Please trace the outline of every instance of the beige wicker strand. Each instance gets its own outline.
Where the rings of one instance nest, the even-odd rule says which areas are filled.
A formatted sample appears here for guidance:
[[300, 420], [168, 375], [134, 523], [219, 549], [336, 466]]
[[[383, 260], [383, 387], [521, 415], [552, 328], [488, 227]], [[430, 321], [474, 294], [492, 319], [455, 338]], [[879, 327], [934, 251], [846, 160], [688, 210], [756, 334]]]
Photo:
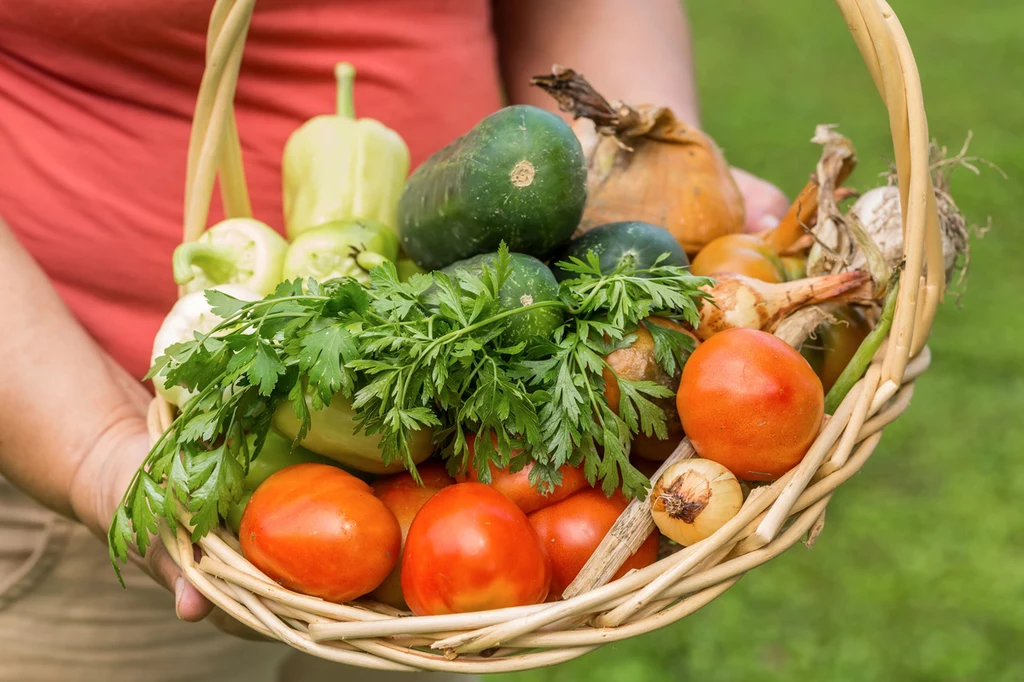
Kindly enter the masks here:
[[818, 469], [819, 473], [826, 475], [840, 468], [845, 464], [855, 445], [863, 425], [869, 414], [869, 409], [881, 376], [881, 369], [878, 364], [873, 364], [869, 368], [863, 381], [864, 387], [859, 396], [851, 414], [850, 420], [836, 448], [831, 452], [829, 457]]
[[[750, 496], [729, 529], [606, 585], [599, 566], [592, 567], [599, 580], [563, 601], [501, 610], [427, 617], [402, 616], [372, 603], [334, 604], [286, 590], [266, 577], [240, 555], [237, 545], [212, 532], [198, 542], [202, 557], [196, 562], [184, 512], [176, 533], [164, 526], [159, 535], [190, 582], [222, 609], [255, 630], [315, 656], [370, 668], [438, 670], [468, 673], [510, 672], [559, 663], [585, 654], [597, 646], [651, 631], [687, 616], [727, 591], [742, 575], [779, 555], [817, 527], [835, 490], [860, 469], [877, 446], [884, 428], [908, 408], [916, 380], [932, 360], [926, 341], [944, 288], [944, 270], [928, 160], [928, 134], [917, 67], [902, 27], [884, 0], [835, 0], [888, 111], [904, 212], [906, 262], [892, 332], [870, 368], [838, 411], [825, 425], [801, 466]], [[233, 104], [244, 44], [255, 0], [217, 0], [210, 21], [206, 70], [198, 94], [188, 154], [183, 239], [192, 241], [204, 231], [215, 183], [219, 181], [227, 216], [251, 215]], [[158, 398], [153, 400], [147, 422], [155, 440], [174, 418], [170, 406]], [[634, 538], [628, 533], [613, 540], [627, 548]], [[690, 450], [682, 443], [675, 456], [679, 459]]]
[[781, 493], [754, 534], [754, 539], [762, 544], [767, 544], [775, 537], [789, 517], [794, 504], [828, 455], [834, 445], [851, 426], [850, 420], [861, 395], [865, 390], [868, 379], [864, 378], [854, 385], [797, 467], [793, 476]]
[[244, 46], [244, 39], [250, 22], [254, 0], [235, 0], [219, 33], [201, 83], [189, 149], [184, 226], [184, 241], [193, 241], [205, 230], [217, 168], [224, 158], [221, 153], [222, 139], [234, 94]]
[[[224, 133], [222, 156], [219, 166], [219, 180], [225, 217], [252, 217], [251, 203], [245, 178], [240, 139], [234, 114], [234, 108], [232, 104], [228, 109]], [[211, 57], [212, 48], [221, 29], [228, 8], [226, 2], [222, 11], [215, 5], [207, 36], [207, 60]]]
[[[875, 12], [865, 12], [848, 0], [836, 0], [852, 30], [870, 69], [871, 53], [862, 46], [860, 38], [868, 34], [876, 48], [884, 45], [884, 58], [890, 61], [895, 58], [898, 68], [882, 68], [883, 97], [889, 108], [900, 186], [904, 223], [906, 266], [892, 336], [896, 341], [887, 355], [883, 375], [886, 380], [898, 380], [909, 357], [924, 344], [941, 294], [943, 273], [934, 273], [941, 268], [941, 244], [937, 250], [934, 243], [938, 236], [938, 226], [927, 156], [928, 136], [918, 73], [905, 34], [890, 7], [880, 0]], [[918, 309], [918, 287], [913, 285], [920, 279], [923, 267], [923, 245], [920, 241], [926, 229], [935, 233], [928, 240], [929, 277], [931, 288], [926, 287], [925, 304]], [[915, 334], [914, 328], [919, 320], [923, 328]], [[916, 166], [910, 168], [910, 157]]]
[[[583, 593], [607, 582], [639, 547], [654, 529], [654, 522], [649, 510], [650, 490], [645, 498], [632, 500], [595, 551], [582, 568], [577, 576], [563, 591], [562, 598], [567, 599]], [[650, 480], [655, 482], [671, 465], [695, 457], [696, 453], [688, 438], [684, 438], [676, 449], [658, 468]]]
[[[192, 190], [201, 144], [207, 133], [209, 125], [209, 118], [212, 111], [212, 99], [216, 91], [216, 85], [220, 78], [219, 66], [224, 64], [227, 56], [234, 47], [234, 41], [227, 37], [218, 41], [229, 12], [234, 6], [235, 0], [216, 0], [211, 16], [207, 34], [207, 41], [204, 70], [195, 105], [186, 160], [186, 170], [184, 204], [186, 215], [189, 207], [193, 202]], [[190, 241], [190, 236], [186, 231], [183, 241]]]

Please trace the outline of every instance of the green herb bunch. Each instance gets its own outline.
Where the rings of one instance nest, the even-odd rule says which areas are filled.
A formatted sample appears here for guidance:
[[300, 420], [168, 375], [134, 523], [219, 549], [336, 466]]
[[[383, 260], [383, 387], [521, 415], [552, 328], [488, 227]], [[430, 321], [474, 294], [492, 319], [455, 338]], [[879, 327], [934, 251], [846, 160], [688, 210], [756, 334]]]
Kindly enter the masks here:
[[[610, 493], [620, 485], [628, 496], [644, 495], [649, 481], [627, 461], [631, 439], [639, 433], [666, 437], [665, 415], [652, 399], [672, 397], [671, 391], [655, 383], [617, 378], [621, 398], [614, 411], [604, 395], [605, 355], [633, 343], [638, 326], [651, 314], [685, 321], [696, 327], [709, 279], [693, 276], [684, 268], [660, 264], [641, 271], [625, 267], [603, 275], [594, 254], [559, 265], [577, 276], [561, 284], [558, 300], [537, 302], [509, 310], [501, 308], [498, 294], [511, 269], [506, 245], [479, 275], [457, 270], [453, 278], [439, 271], [401, 281], [390, 261], [372, 270], [369, 287], [351, 279], [285, 282], [263, 300], [248, 303], [214, 290], [205, 293], [222, 323], [208, 333], [170, 347], [154, 364], [146, 378], [163, 375], [168, 385], [180, 384], [195, 393], [151, 450], [125, 494], [108, 533], [111, 562], [125, 561], [130, 543], [143, 555], [161, 517], [174, 527], [179, 507], [188, 511], [195, 541], [214, 528], [243, 493], [243, 478], [266, 437], [275, 411], [287, 401], [301, 422], [299, 442], [310, 426], [310, 409], [319, 410], [339, 398], [351, 401], [362, 432], [380, 435], [383, 462], [400, 461], [418, 479], [408, 446], [411, 432], [430, 428], [452, 474], [465, 468], [470, 458], [469, 436], [476, 435], [472, 464], [487, 483], [491, 464], [517, 470], [531, 462], [530, 483], [545, 491], [560, 482], [559, 467], [582, 464], [587, 478]], [[507, 347], [500, 339], [515, 315], [544, 306], [562, 307], [568, 320], [550, 336]], [[651, 323], [656, 359], [670, 375], [676, 373], [694, 346], [690, 336]]]

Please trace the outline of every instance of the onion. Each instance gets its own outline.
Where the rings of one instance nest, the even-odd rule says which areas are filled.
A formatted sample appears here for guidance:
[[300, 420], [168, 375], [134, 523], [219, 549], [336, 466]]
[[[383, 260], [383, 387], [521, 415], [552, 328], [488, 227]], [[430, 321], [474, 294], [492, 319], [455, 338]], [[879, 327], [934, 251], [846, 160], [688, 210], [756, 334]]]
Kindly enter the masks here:
[[743, 494], [739, 481], [725, 466], [709, 460], [695, 458], [679, 462], [669, 467], [655, 485], [650, 495], [653, 519], [662, 534], [685, 547], [710, 536], [737, 514], [743, 503]]
[[808, 278], [782, 283], [770, 283], [737, 274], [716, 275], [716, 285], [701, 288], [711, 294], [714, 303], [704, 302], [700, 312], [700, 323], [696, 330], [697, 336], [703, 341], [725, 329], [738, 328], [767, 330], [790, 313], [802, 307], [828, 302], [866, 301], [872, 299], [871, 275], [859, 269], [835, 274]]
[[583, 146], [588, 164], [588, 197], [581, 223], [582, 231], [607, 223], [623, 221], [644, 221], [663, 227], [672, 234], [688, 254], [693, 255], [716, 237], [743, 231], [745, 211], [742, 196], [722, 152], [710, 136], [680, 120], [667, 108], [653, 105], [632, 106], [619, 102], [611, 104], [581, 76], [570, 69], [556, 67], [551, 75], [533, 77], [531, 82], [552, 95], [564, 111], [571, 113], [577, 120], [573, 127]]

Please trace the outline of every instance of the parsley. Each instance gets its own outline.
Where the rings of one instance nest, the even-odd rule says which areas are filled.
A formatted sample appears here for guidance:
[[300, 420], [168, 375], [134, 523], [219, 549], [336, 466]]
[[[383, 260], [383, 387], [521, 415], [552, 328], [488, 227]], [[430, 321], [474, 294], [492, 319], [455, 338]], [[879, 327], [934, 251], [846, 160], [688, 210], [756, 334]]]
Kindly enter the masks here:
[[[491, 462], [516, 471], [532, 461], [531, 483], [544, 490], [558, 484], [561, 465], [583, 465], [587, 478], [609, 493], [620, 485], [629, 496], [643, 495], [650, 482], [628, 463], [629, 443], [637, 433], [666, 435], [665, 415], [652, 400], [672, 396], [669, 390], [657, 384], [618, 378], [621, 399], [614, 410], [604, 398], [605, 355], [634, 341], [633, 331], [651, 314], [697, 323], [709, 279], [692, 276], [683, 268], [658, 264], [644, 271], [625, 267], [602, 275], [596, 257], [559, 264], [576, 277], [561, 284], [559, 300], [538, 302], [512, 310], [502, 310], [499, 292], [510, 272], [509, 254], [503, 243], [496, 259], [479, 274], [434, 272], [401, 282], [390, 261], [372, 270], [368, 287], [351, 279], [285, 282], [263, 300], [248, 303], [212, 290], [205, 295], [224, 321], [210, 332], [171, 347], [154, 364], [146, 378], [159, 375], [196, 393], [153, 447], [128, 489], [107, 534], [112, 563], [125, 560], [131, 544], [143, 555], [161, 517], [174, 527], [179, 504], [189, 511], [196, 541], [215, 527], [242, 493], [244, 476], [269, 431], [273, 413], [287, 401], [301, 422], [300, 441], [310, 426], [310, 409], [321, 410], [339, 396], [350, 401], [363, 434], [380, 434], [383, 462], [399, 461], [418, 479], [408, 444], [412, 432], [431, 428], [453, 474], [466, 466], [469, 456], [467, 436], [477, 434], [474, 465], [486, 482]], [[500, 340], [514, 316], [545, 305], [563, 308], [568, 320], [549, 338], [538, 338], [509, 347]], [[650, 324], [657, 361], [671, 374], [679, 369], [694, 346], [689, 336]]]

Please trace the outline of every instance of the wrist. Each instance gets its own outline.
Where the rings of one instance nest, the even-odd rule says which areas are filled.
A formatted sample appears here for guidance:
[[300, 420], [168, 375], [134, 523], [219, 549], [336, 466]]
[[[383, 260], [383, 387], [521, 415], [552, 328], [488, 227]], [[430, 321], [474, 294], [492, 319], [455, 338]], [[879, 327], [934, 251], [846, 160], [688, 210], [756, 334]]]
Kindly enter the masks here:
[[74, 518], [99, 537], [105, 537], [114, 514], [134, 474], [144, 459], [150, 447], [150, 440], [144, 415], [132, 407], [127, 405], [114, 415], [87, 447], [72, 477], [69, 501]]

